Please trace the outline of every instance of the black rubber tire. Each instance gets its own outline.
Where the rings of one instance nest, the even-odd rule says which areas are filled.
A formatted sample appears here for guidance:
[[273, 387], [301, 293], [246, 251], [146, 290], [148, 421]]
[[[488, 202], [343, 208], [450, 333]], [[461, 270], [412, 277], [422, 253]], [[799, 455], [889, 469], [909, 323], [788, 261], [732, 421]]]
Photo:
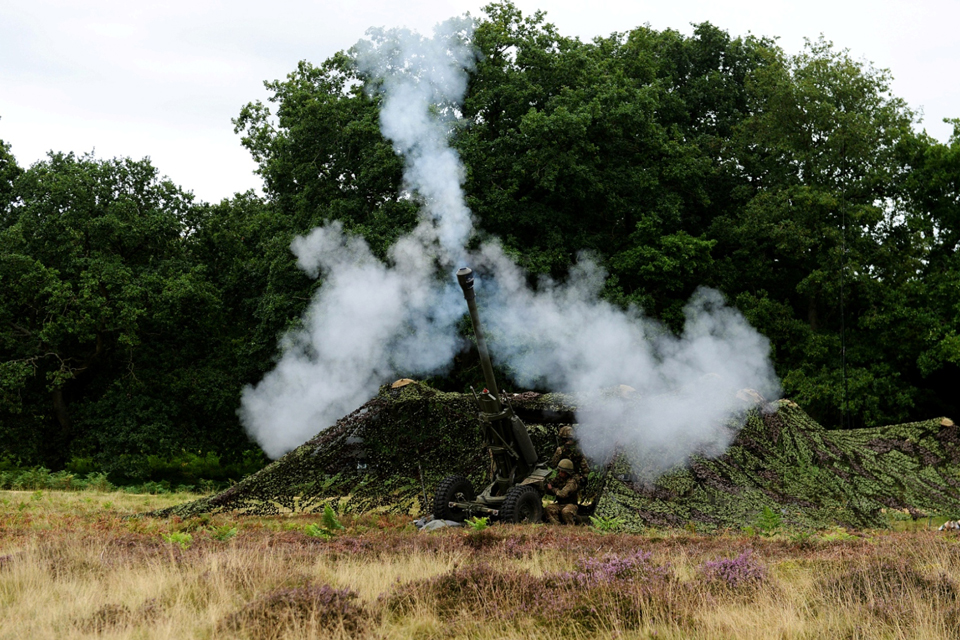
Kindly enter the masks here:
[[462, 509], [449, 507], [449, 501], [473, 501], [476, 497], [476, 493], [470, 481], [465, 477], [458, 475], [453, 475], [445, 478], [438, 486], [435, 496], [433, 517], [437, 519], [463, 522], [467, 515]]
[[542, 499], [538, 490], [533, 485], [518, 485], [509, 489], [499, 510], [500, 519], [506, 523], [538, 523], [542, 521], [543, 513]]

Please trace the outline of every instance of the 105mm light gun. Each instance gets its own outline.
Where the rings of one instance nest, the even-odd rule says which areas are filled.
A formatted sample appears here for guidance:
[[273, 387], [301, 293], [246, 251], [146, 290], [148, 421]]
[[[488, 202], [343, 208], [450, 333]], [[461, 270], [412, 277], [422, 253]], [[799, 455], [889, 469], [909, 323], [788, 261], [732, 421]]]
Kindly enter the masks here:
[[490, 455], [493, 465], [493, 480], [478, 496], [468, 478], [460, 475], [447, 476], [439, 485], [434, 499], [434, 518], [461, 521], [470, 516], [492, 516], [506, 522], [539, 522], [542, 518], [542, 488], [550, 470], [540, 461], [526, 427], [509, 404], [500, 395], [476, 307], [473, 272], [468, 268], [462, 268], [457, 273], [458, 282], [463, 291], [471, 318], [486, 386], [479, 394], [475, 393], [484, 445]]

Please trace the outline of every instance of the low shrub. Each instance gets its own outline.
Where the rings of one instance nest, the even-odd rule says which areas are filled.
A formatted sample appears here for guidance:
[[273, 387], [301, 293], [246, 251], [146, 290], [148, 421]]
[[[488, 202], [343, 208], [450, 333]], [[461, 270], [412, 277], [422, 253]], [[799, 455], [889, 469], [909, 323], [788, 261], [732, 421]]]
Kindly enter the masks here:
[[29, 468], [9, 468], [0, 472], [0, 489], [11, 490], [81, 490], [85, 489], [110, 490], [114, 488], [106, 479], [106, 475], [101, 473], [93, 473], [81, 475], [65, 471], [52, 472], [44, 467], [31, 467]]
[[222, 460], [214, 453], [200, 454], [184, 452], [168, 458], [153, 456], [138, 457], [135, 465], [137, 472], [123, 473], [109, 465], [101, 466], [91, 457], [77, 457], [70, 460], [64, 470], [52, 471], [42, 466], [22, 466], [21, 461], [9, 456], [0, 457], [0, 489], [24, 490], [51, 489], [59, 490], [90, 489], [108, 491], [119, 487], [129, 493], [165, 494], [175, 492], [212, 492], [224, 489], [236, 481], [262, 468], [268, 462], [259, 450], [246, 451], [241, 459], [230, 462]]
[[103, 605], [88, 617], [78, 619], [75, 623], [83, 632], [101, 634], [111, 631], [118, 627], [146, 622], [153, 622], [161, 613], [160, 603], [155, 599], [150, 599], [145, 602], [133, 611], [125, 605], [113, 604]]
[[599, 559], [580, 559], [573, 571], [548, 573], [538, 577], [524, 571], [512, 572], [498, 570], [486, 564], [478, 564], [456, 569], [430, 579], [410, 582], [383, 596], [381, 601], [388, 613], [404, 615], [426, 607], [442, 619], [492, 619], [509, 622], [528, 618], [555, 628], [574, 627], [584, 630], [636, 628], [654, 601], [658, 611], [668, 610], [673, 599], [674, 582], [668, 565], [660, 565], [652, 562], [650, 553], [639, 552], [626, 556], [609, 555]]
[[825, 605], [838, 602], [865, 609], [882, 620], [892, 624], [913, 621], [916, 603], [928, 603], [943, 611], [954, 609], [960, 602], [960, 590], [954, 580], [944, 573], [926, 574], [902, 559], [875, 558], [863, 563], [844, 563], [839, 572], [832, 572], [820, 579], [818, 591]]
[[591, 525], [601, 532], [608, 533], [620, 530], [624, 524], [624, 519], [617, 517], [600, 517], [590, 516]]
[[240, 610], [221, 621], [218, 626], [219, 632], [240, 633], [253, 638], [272, 638], [290, 629], [306, 627], [311, 633], [340, 631], [346, 634], [354, 634], [364, 628], [370, 617], [354, 591], [347, 589], [336, 589], [327, 585], [313, 586], [282, 589], [271, 592], [248, 604]]
[[480, 532], [484, 530], [488, 527], [489, 523], [489, 517], [474, 517], [466, 520], [465, 523], [472, 531], [476, 532]]
[[226, 525], [217, 527], [211, 531], [211, 537], [216, 540], [223, 542], [227, 541], [235, 537], [238, 532], [238, 528], [234, 526]]
[[326, 504], [322, 515], [320, 525], [312, 523], [304, 526], [304, 533], [309, 536], [325, 539], [331, 539], [345, 528], [330, 505]]
[[772, 509], [768, 506], [764, 506], [758, 515], [756, 521], [756, 529], [763, 535], [768, 536], [772, 536], [780, 530], [782, 523], [782, 518], [780, 513]]
[[183, 531], [175, 531], [173, 532], [160, 534], [166, 543], [178, 545], [181, 549], [186, 549], [191, 546], [193, 539], [191, 534]]
[[670, 580], [670, 568], [668, 564], [660, 565], [653, 562], [651, 553], [640, 551], [627, 556], [606, 555], [598, 559], [590, 558], [580, 559], [577, 563], [575, 571], [564, 575], [568, 576], [581, 585], [588, 587], [594, 585], [617, 583], [638, 584], [644, 587], [653, 584], [665, 582]]
[[759, 587], [767, 578], [766, 568], [754, 557], [751, 549], [747, 549], [735, 558], [724, 558], [705, 562], [700, 567], [700, 572], [705, 582], [708, 586], [734, 590]]

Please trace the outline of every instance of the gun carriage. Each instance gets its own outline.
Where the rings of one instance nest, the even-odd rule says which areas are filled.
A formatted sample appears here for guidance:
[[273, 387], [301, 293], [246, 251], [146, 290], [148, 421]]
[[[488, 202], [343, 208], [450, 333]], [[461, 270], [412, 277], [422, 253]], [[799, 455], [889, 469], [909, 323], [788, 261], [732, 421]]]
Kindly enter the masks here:
[[477, 495], [469, 479], [461, 475], [448, 476], [439, 484], [434, 501], [434, 518], [461, 521], [470, 516], [486, 516], [513, 523], [526, 522], [539, 522], [542, 518], [542, 494], [545, 480], [551, 471], [539, 458], [526, 427], [507, 400], [500, 395], [476, 306], [473, 271], [463, 267], [456, 274], [467, 304], [475, 335], [486, 387], [479, 393], [474, 391], [485, 448], [489, 451], [493, 468], [493, 480]]

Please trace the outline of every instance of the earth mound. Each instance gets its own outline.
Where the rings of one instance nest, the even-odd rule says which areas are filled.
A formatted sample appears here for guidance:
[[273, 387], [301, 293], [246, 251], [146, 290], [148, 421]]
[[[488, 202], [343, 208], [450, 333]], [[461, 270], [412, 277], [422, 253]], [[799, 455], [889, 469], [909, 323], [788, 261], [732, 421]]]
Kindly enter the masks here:
[[[883, 510], [896, 509], [916, 515], [960, 510], [960, 430], [950, 419], [940, 418], [915, 423], [845, 431], [826, 431], [790, 400], [749, 408], [745, 425], [726, 452], [717, 458], [694, 457], [688, 466], [664, 475], [651, 484], [642, 481], [626, 453], [595, 467], [583, 499], [594, 504], [597, 517], [619, 518], [626, 530], [693, 524], [700, 530], [754, 524], [765, 507], [779, 514], [782, 524], [820, 528], [837, 524], [858, 527], [885, 525]], [[491, 467], [482, 447], [473, 398], [466, 394], [441, 392], [413, 381], [401, 386], [384, 386], [376, 397], [282, 458], [219, 494], [157, 512], [152, 515], [185, 517], [222, 511], [261, 515], [318, 512], [328, 503], [339, 513], [375, 511], [417, 516], [429, 512], [433, 491], [445, 475], [464, 474], [478, 487], [487, 483]], [[525, 421], [540, 456], [550, 459], [560, 425], [573, 423], [579, 399], [569, 395], [527, 393], [508, 396], [518, 415]]]

